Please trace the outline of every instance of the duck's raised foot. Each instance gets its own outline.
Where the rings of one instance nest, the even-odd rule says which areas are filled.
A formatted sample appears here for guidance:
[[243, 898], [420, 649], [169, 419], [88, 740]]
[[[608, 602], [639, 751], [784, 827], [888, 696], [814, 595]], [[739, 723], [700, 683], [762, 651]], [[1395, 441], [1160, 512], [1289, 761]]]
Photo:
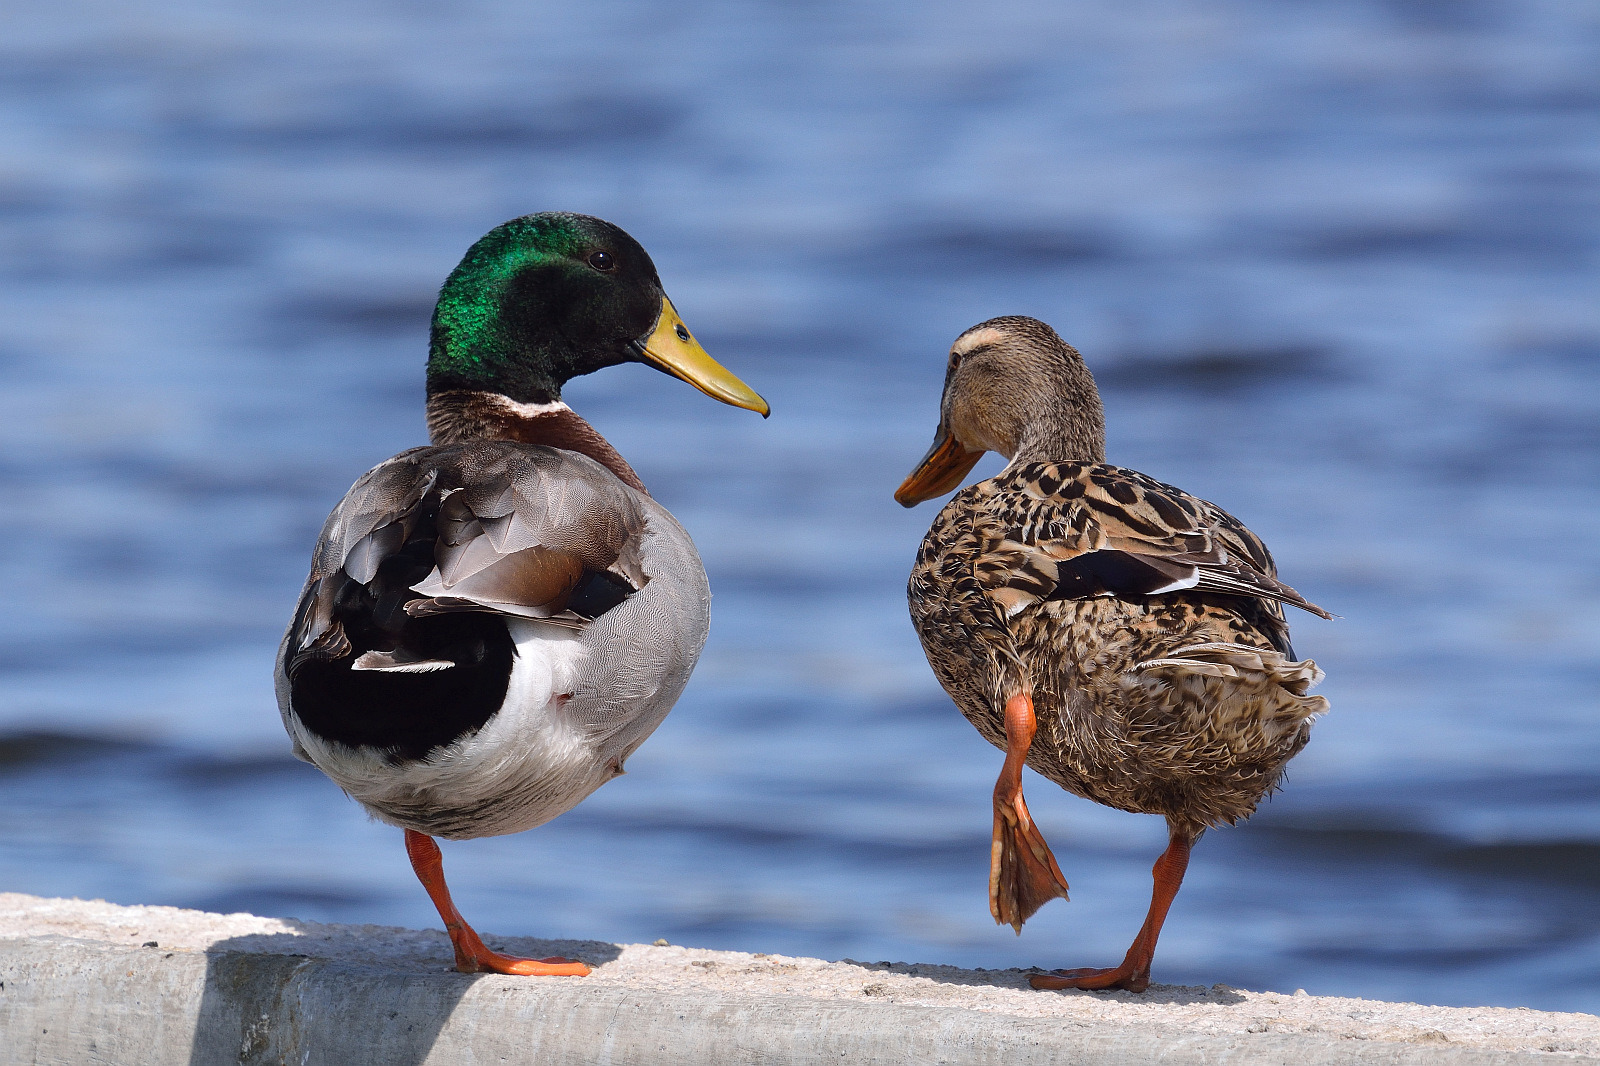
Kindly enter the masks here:
[[1037, 974], [1029, 977], [1029, 984], [1033, 989], [1052, 990], [1072, 989], [1087, 990], [1118, 989], [1133, 992], [1143, 992], [1149, 987], [1150, 979], [1148, 971], [1138, 972], [1125, 967], [1110, 968], [1079, 968], [1067, 970], [1057, 970], [1047, 974]]
[[1009, 795], [996, 794], [991, 864], [990, 891], [991, 912], [998, 923], [1011, 925], [1020, 933], [1022, 923], [1053, 897], [1068, 898], [1068, 886], [1047, 844], [1030, 817], [1019, 782]]
[[1022, 924], [1047, 902], [1055, 897], [1068, 898], [1068, 886], [1045, 840], [1033, 822], [1023, 796], [1021, 772], [1037, 726], [1030, 695], [1018, 694], [1008, 700], [1003, 713], [1007, 740], [1006, 756], [993, 795], [994, 821], [989, 889], [991, 913], [998, 923], [1011, 925], [1020, 934]]

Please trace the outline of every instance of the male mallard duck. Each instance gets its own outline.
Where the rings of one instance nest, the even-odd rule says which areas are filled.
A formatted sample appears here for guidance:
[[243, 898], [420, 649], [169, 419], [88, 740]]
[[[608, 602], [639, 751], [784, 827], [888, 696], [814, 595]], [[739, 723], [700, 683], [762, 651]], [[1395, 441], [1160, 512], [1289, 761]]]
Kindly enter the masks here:
[[462, 839], [524, 831], [562, 814], [623, 770], [623, 762], [659, 725], [683, 689], [708, 633], [710, 590], [691, 539], [601, 435], [560, 400], [568, 379], [629, 360], [653, 365], [732, 405], [768, 414], [766, 402], [710, 358], [681, 322], [645, 249], [615, 225], [582, 215], [549, 212], [512, 220], [477, 241], [445, 283], [433, 314], [425, 412], [432, 445], [403, 452], [363, 475], [329, 516], [314, 552], [312, 569], [277, 660], [278, 703], [296, 755], [315, 764], [378, 819], [403, 828], [410, 861], [450, 932], [459, 971], [582, 976], [588, 967], [566, 959], [522, 960], [489, 950], [450, 902], [435, 836]]
[[1191, 846], [1206, 828], [1249, 816], [1308, 738], [1310, 722], [1328, 703], [1305, 692], [1323, 676], [1312, 661], [1295, 661], [1281, 604], [1331, 617], [1276, 579], [1273, 560], [1261, 540], [1217, 506], [1130, 470], [1104, 464], [1104, 416], [1095, 383], [1080, 355], [1042, 321], [1003, 316], [967, 329], [951, 347], [935, 444], [894, 495], [907, 508], [956, 488], [986, 450], [1011, 460], [1001, 475], [960, 491], [941, 511], [921, 545], [907, 588], [911, 614], [931, 665], [944, 688], [983, 736], [1007, 753], [995, 789], [989, 904], [996, 921], [1017, 929], [1050, 898], [1067, 896], [1067, 885], [1024, 803], [1020, 775], [1024, 763], [1072, 793], [1122, 810], [1165, 815], [1170, 844], [1153, 868], [1154, 890], [1147, 919], [1120, 966], [1033, 976], [1033, 987], [1145, 990], [1160, 928], [1184, 874]]

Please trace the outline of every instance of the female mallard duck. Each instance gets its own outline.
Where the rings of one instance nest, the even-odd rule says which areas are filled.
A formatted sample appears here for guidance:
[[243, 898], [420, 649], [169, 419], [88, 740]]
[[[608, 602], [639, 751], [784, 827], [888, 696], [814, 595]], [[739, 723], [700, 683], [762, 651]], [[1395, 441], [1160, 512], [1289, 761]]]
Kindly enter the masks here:
[[1033, 976], [1034, 988], [1147, 989], [1156, 939], [1184, 874], [1191, 846], [1208, 827], [1249, 816], [1308, 738], [1311, 719], [1327, 709], [1326, 699], [1305, 693], [1322, 675], [1312, 661], [1295, 661], [1281, 604], [1331, 617], [1275, 578], [1275, 565], [1262, 541], [1222, 509], [1136, 472], [1104, 464], [1104, 416], [1094, 381], [1078, 352], [1035, 318], [1002, 316], [963, 332], [951, 348], [935, 445], [895, 494], [907, 508], [956, 488], [986, 450], [1011, 460], [1001, 475], [960, 491], [938, 515], [920, 548], [907, 590], [912, 617], [938, 680], [981, 734], [1007, 753], [995, 790], [989, 902], [996, 921], [1017, 929], [1050, 898], [1067, 896], [1067, 885], [1025, 806], [1020, 775], [1024, 763], [1074, 794], [1120, 809], [1166, 816], [1170, 844], [1153, 868], [1154, 890], [1147, 918], [1120, 966]]
[[314, 552], [312, 570], [278, 656], [275, 689], [297, 755], [315, 764], [378, 819], [403, 828], [409, 858], [450, 933], [459, 971], [548, 975], [586, 975], [582, 962], [512, 958], [489, 950], [451, 903], [434, 836], [462, 839], [524, 831], [563, 813], [622, 771], [624, 760], [656, 729], [683, 689], [708, 635], [708, 582], [692, 541], [610, 444], [560, 400], [569, 378], [628, 361], [644, 362], [681, 378], [717, 399], [767, 415], [767, 403], [709, 357], [681, 323], [644, 249], [621, 229], [593, 217], [551, 212], [510, 221], [478, 240], [444, 284], [434, 313], [427, 370], [427, 424], [433, 445], [404, 451], [361, 477], [328, 518]]

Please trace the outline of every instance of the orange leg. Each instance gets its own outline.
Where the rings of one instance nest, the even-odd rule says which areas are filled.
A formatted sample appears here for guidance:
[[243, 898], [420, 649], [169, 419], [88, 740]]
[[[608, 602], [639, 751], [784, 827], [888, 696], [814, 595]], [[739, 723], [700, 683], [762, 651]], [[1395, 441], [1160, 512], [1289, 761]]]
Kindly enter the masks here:
[[1170, 832], [1169, 845], [1154, 865], [1152, 901], [1144, 923], [1120, 965], [1109, 969], [1081, 968], [1031, 976], [1030, 985], [1037, 989], [1098, 989], [1117, 988], [1135, 992], [1143, 992], [1150, 985], [1150, 969], [1157, 940], [1170, 906], [1181, 885], [1195, 837], [1173, 828]]
[[457, 970], [464, 973], [489, 972], [511, 975], [547, 976], [586, 976], [591, 972], [584, 963], [559, 957], [536, 960], [503, 955], [490, 950], [455, 908], [444, 879], [440, 849], [432, 837], [407, 829], [405, 833], [406, 849], [414, 870], [437, 909], [454, 946]]
[[1068, 887], [1046, 842], [1032, 821], [1022, 793], [1022, 770], [1037, 727], [1030, 695], [1019, 694], [1009, 699], [1005, 707], [1006, 757], [994, 790], [994, 822], [989, 890], [991, 913], [998, 924], [1009, 924], [1020, 933], [1023, 923], [1051, 898], [1067, 898]]

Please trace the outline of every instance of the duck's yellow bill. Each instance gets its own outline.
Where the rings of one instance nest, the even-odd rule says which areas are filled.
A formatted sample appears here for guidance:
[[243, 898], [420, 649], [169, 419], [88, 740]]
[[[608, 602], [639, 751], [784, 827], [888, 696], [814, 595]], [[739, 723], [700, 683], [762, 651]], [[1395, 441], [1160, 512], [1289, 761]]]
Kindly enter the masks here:
[[771, 411], [767, 402], [735, 376], [715, 361], [691, 335], [670, 301], [664, 297], [660, 314], [654, 329], [643, 341], [634, 342], [646, 362], [687, 382], [709, 396], [727, 404], [757, 412], [766, 418]]
[[941, 425], [933, 446], [913, 471], [896, 490], [894, 497], [897, 502], [908, 508], [956, 489], [982, 456], [984, 450], [970, 451]]

